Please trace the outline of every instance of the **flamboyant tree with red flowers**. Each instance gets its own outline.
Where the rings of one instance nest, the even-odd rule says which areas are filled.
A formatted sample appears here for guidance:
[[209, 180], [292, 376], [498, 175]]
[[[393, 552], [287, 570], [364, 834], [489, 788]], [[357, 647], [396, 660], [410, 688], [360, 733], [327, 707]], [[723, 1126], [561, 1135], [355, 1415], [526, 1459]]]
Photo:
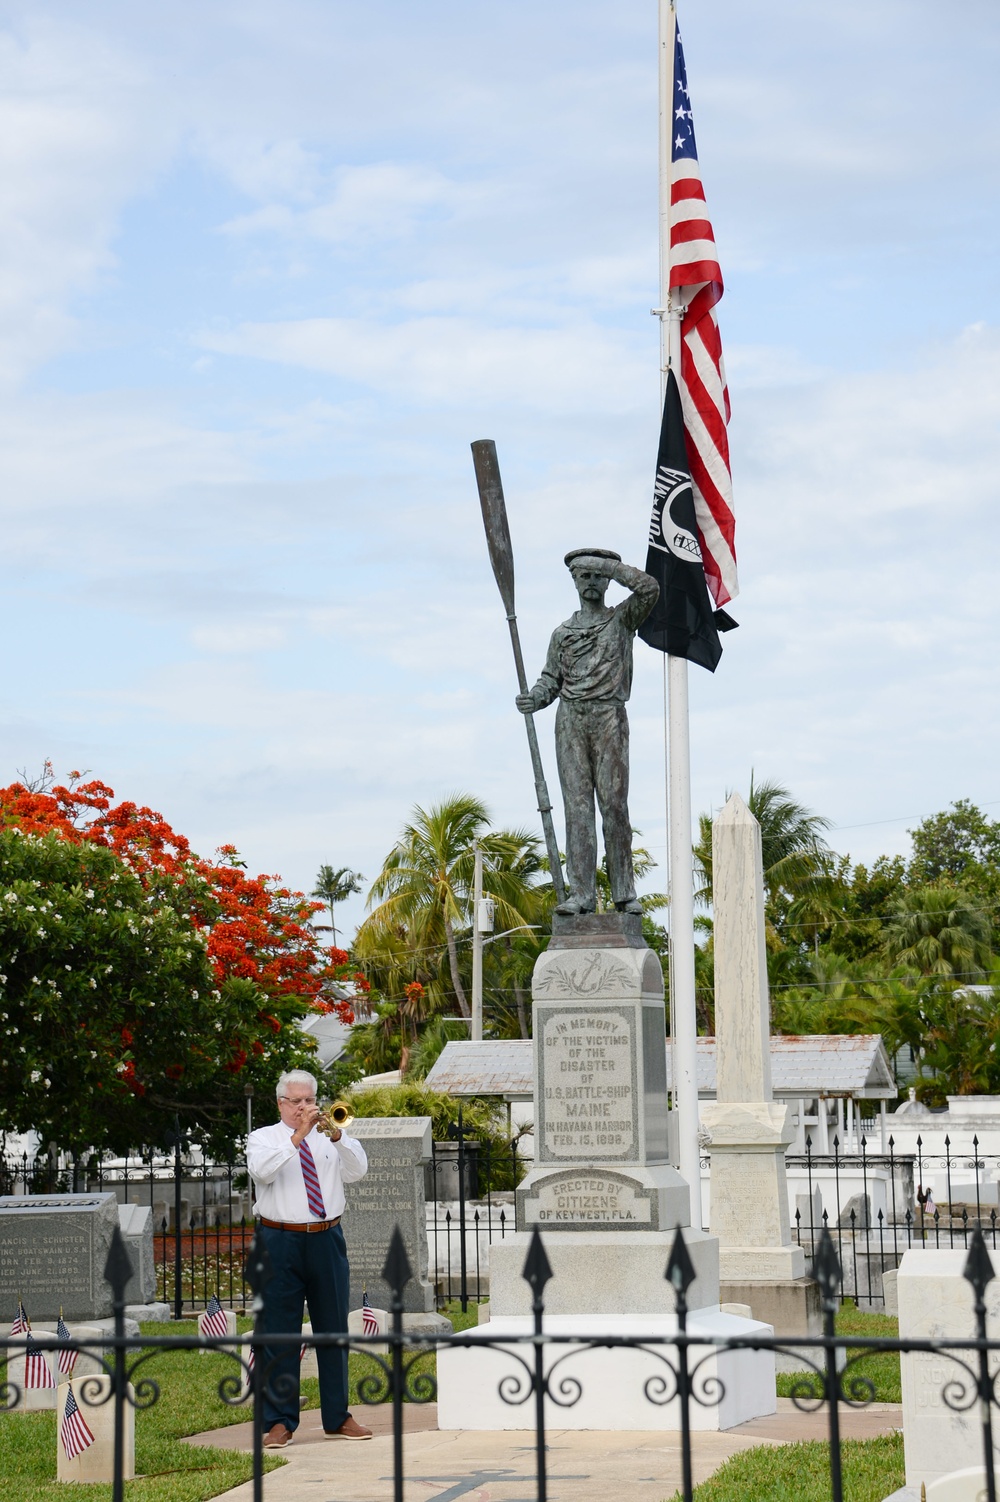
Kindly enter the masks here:
[[307, 1063], [312, 1046], [295, 1023], [311, 1009], [333, 1011], [349, 1022], [353, 1015], [343, 982], [351, 974], [346, 952], [321, 946], [309, 923], [320, 904], [266, 876], [251, 877], [233, 847], [223, 847], [212, 861], [197, 855], [157, 812], [128, 802], [115, 803], [113, 789], [73, 774], [62, 787], [47, 777], [35, 788], [20, 782], [0, 790], [0, 1130], [38, 1129], [45, 1140], [79, 1151], [88, 1146], [118, 1150], [161, 1144], [176, 1115], [217, 1149], [228, 1142], [245, 1115], [245, 1085], [269, 1094], [279, 1070]]

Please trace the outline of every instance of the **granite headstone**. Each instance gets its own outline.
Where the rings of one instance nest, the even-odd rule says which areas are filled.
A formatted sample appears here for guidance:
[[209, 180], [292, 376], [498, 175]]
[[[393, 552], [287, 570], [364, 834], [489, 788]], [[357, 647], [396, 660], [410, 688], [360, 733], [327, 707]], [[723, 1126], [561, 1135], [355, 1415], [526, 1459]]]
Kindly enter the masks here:
[[33, 1320], [54, 1320], [62, 1310], [67, 1321], [106, 1318], [112, 1314], [112, 1293], [103, 1273], [118, 1217], [117, 1200], [113, 1193], [0, 1196], [0, 1308], [15, 1308], [20, 1297]]
[[434, 1310], [434, 1290], [428, 1279], [428, 1256], [424, 1186], [424, 1166], [432, 1156], [431, 1117], [377, 1118], [356, 1118], [348, 1133], [362, 1142], [370, 1163], [366, 1178], [345, 1186], [347, 1204], [343, 1221], [351, 1273], [350, 1308], [360, 1307], [365, 1290], [372, 1305], [389, 1308], [392, 1294], [381, 1276], [394, 1226], [399, 1226], [414, 1275], [404, 1290], [404, 1310], [422, 1313]]

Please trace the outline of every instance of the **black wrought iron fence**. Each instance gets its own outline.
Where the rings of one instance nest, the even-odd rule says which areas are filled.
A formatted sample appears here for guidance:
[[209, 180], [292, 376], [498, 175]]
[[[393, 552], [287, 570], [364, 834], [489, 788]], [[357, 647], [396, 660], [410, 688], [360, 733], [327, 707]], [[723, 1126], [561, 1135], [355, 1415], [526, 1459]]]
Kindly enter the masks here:
[[[980, 1225], [989, 1247], [997, 1249], [1000, 1209], [996, 1201], [1000, 1159], [984, 1153], [977, 1135], [965, 1146], [946, 1135], [943, 1154], [927, 1152], [920, 1136], [914, 1153], [899, 1153], [891, 1136], [885, 1153], [869, 1151], [867, 1135], [860, 1135], [859, 1152], [844, 1153], [836, 1135], [830, 1153], [817, 1153], [808, 1135], [805, 1154], [787, 1156], [790, 1184], [797, 1178], [806, 1191], [790, 1216], [793, 1239], [802, 1247], [810, 1270], [823, 1231], [828, 1231], [836, 1247], [841, 1270], [840, 1294], [874, 1308], [885, 1305], [884, 1277], [913, 1246], [968, 1248], [974, 1225]], [[176, 1145], [173, 1151], [111, 1158], [90, 1155], [55, 1177], [49, 1161], [0, 1156], [0, 1192], [33, 1192], [70, 1189], [113, 1189], [121, 1201], [149, 1205], [152, 1211], [158, 1299], [171, 1305], [175, 1318], [200, 1308], [215, 1291], [242, 1309], [250, 1298], [242, 1273], [253, 1230], [251, 1185], [243, 1161], [216, 1162]], [[458, 1299], [463, 1309], [489, 1296], [489, 1246], [515, 1229], [514, 1194], [529, 1165], [516, 1141], [480, 1140], [465, 1130], [461, 1117], [451, 1140], [435, 1142], [425, 1174], [429, 1271], [439, 1309]], [[932, 1186], [936, 1183], [944, 1190], [935, 1200]]]
[[[262, 1332], [260, 1319], [269, 1271], [263, 1246], [253, 1241], [245, 1274], [253, 1292], [254, 1329], [248, 1336], [126, 1336], [124, 1297], [131, 1266], [122, 1238], [116, 1231], [105, 1272], [114, 1294], [115, 1333], [99, 1340], [73, 1341], [37, 1334], [37, 1344], [51, 1351], [86, 1351], [98, 1360], [110, 1382], [86, 1376], [75, 1385], [82, 1405], [114, 1404], [113, 1502], [123, 1499], [126, 1405], [148, 1410], [161, 1394], [150, 1364], [164, 1350], [217, 1350], [231, 1357], [234, 1371], [219, 1384], [219, 1397], [229, 1405], [245, 1404], [253, 1418], [253, 1498], [263, 1502], [263, 1400], [278, 1353], [289, 1346], [364, 1350], [376, 1369], [360, 1385], [361, 1402], [392, 1404], [392, 1482], [394, 1502], [402, 1502], [404, 1479], [403, 1404], [430, 1402], [436, 1395], [434, 1378], [416, 1365], [428, 1349], [446, 1347], [497, 1351], [506, 1359], [497, 1394], [504, 1403], [522, 1407], [534, 1436], [534, 1498], [547, 1502], [547, 1428], [552, 1414], [574, 1407], [584, 1394], [580, 1377], [565, 1364], [584, 1351], [640, 1350], [657, 1361], [657, 1373], [641, 1382], [644, 1401], [659, 1406], [677, 1402], [683, 1498], [690, 1502], [693, 1494], [692, 1416], [696, 1409], [717, 1407], [725, 1399], [725, 1386], [717, 1372], [717, 1359], [722, 1351], [780, 1352], [793, 1357], [804, 1374], [794, 1385], [791, 1399], [799, 1409], [812, 1412], [825, 1407], [828, 1420], [830, 1490], [833, 1502], [843, 1502], [841, 1410], [863, 1408], [875, 1399], [874, 1385], [858, 1366], [874, 1352], [933, 1354], [949, 1374], [941, 1389], [941, 1402], [956, 1414], [978, 1409], [986, 1498], [996, 1502], [992, 1413], [999, 1402], [989, 1367], [1000, 1351], [1000, 1343], [987, 1337], [985, 1291], [995, 1274], [981, 1227], [972, 1228], [965, 1269], [976, 1332], [974, 1338], [896, 1339], [836, 1335], [834, 1322], [843, 1274], [830, 1232], [821, 1232], [812, 1266], [821, 1290], [824, 1324], [823, 1337], [779, 1338], [774, 1336], [718, 1337], [689, 1332], [687, 1293], [696, 1275], [680, 1228], [663, 1275], [674, 1291], [676, 1333], [660, 1337], [547, 1333], [545, 1326], [545, 1288], [552, 1275], [541, 1235], [533, 1233], [522, 1274], [532, 1293], [531, 1329], [522, 1334], [490, 1335], [489, 1326], [441, 1337], [421, 1337], [403, 1328], [403, 1295], [412, 1273], [399, 1230], [393, 1236], [382, 1273], [391, 1290], [391, 1328], [376, 1337]], [[0, 1409], [15, 1408], [22, 1394], [9, 1377], [0, 1388]], [[24, 1353], [27, 1336], [0, 1338], [0, 1354]]]
[[[197, 1311], [216, 1292], [238, 1310], [246, 1307], [251, 1295], [242, 1275], [254, 1229], [251, 1185], [244, 1160], [217, 1162], [177, 1144], [173, 1150], [113, 1157], [90, 1154], [54, 1175], [49, 1160], [0, 1156], [0, 1193], [38, 1193], [96, 1189], [115, 1192], [120, 1202], [147, 1205], [152, 1213], [157, 1300], [169, 1304], [175, 1319]], [[464, 1309], [488, 1296], [489, 1245], [514, 1229], [514, 1192], [527, 1168], [516, 1141], [481, 1140], [465, 1130], [461, 1109], [457, 1128], [450, 1140], [432, 1142], [432, 1156], [424, 1171], [429, 1270], [439, 1309], [458, 1299]]]
[[[792, 1217], [792, 1236], [805, 1252], [808, 1271], [823, 1233], [827, 1231], [836, 1245], [841, 1271], [840, 1293], [874, 1307], [885, 1304], [884, 1274], [898, 1267], [904, 1253], [913, 1247], [968, 1248], [974, 1227], [979, 1226], [989, 1246], [996, 1251], [998, 1229], [997, 1182], [1000, 1161], [986, 1157], [976, 1135], [965, 1152], [946, 1135], [943, 1153], [926, 1153], [922, 1137], [917, 1136], [915, 1154], [897, 1154], [893, 1137], [889, 1136], [886, 1153], [869, 1153], [866, 1136], [861, 1136], [859, 1153], [841, 1153], [839, 1137], [833, 1137], [831, 1154], [815, 1153], [808, 1135], [805, 1155], [787, 1155], [786, 1164], [790, 1178], [805, 1171], [805, 1207], [797, 1206]], [[946, 1193], [939, 1204], [933, 1199], [932, 1181], [944, 1179]]]
[[457, 1298], [464, 1312], [470, 1301], [479, 1302], [487, 1295], [489, 1249], [494, 1240], [503, 1240], [514, 1227], [514, 1194], [527, 1169], [516, 1138], [508, 1142], [470, 1137], [464, 1130], [461, 1110], [457, 1127], [450, 1141], [435, 1141], [425, 1177], [425, 1189], [429, 1210], [428, 1221], [429, 1261], [439, 1309]]

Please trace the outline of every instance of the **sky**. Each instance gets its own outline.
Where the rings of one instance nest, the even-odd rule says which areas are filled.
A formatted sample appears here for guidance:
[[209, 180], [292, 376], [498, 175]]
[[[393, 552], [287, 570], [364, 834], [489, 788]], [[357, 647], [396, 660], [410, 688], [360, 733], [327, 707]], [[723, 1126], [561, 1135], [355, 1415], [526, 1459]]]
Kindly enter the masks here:
[[[528, 677], [540, 668], [550, 631], [577, 603], [561, 557], [570, 546], [601, 545], [643, 563], [658, 429], [655, 1], [284, 0], [138, 6], [128, 0], [0, 3], [0, 626], [7, 648], [0, 686], [0, 784], [42, 766], [87, 771], [162, 813], [204, 853], [232, 842], [251, 866], [309, 890], [322, 862], [375, 875], [411, 810], [465, 790], [485, 799], [497, 824], [538, 827], [505, 623], [486, 555], [468, 443], [495, 438], [506, 488]], [[732, 396], [731, 440], [741, 589], [717, 674], [690, 668], [693, 809], [698, 812], [769, 776], [831, 820], [830, 844], [858, 860], [908, 849], [908, 828], [963, 796], [1000, 818], [996, 497], [1000, 472], [1000, 11], [993, 0], [840, 0], [682, 0], [679, 8], [703, 178], [726, 282], [720, 321]], [[654, 858], [665, 859], [662, 657], [638, 642], [632, 704], [632, 818]], [[550, 713], [538, 721], [551, 784], [556, 784]], [[349, 931], [364, 913], [360, 896], [342, 914]]]

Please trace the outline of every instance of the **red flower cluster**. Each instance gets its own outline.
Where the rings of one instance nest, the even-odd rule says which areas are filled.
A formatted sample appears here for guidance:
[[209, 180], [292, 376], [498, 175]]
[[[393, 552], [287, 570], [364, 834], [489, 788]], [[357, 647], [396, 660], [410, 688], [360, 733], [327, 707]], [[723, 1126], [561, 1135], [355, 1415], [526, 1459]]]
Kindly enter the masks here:
[[[54, 785], [49, 791], [33, 791], [18, 783], [0, 790], [0, 822], [40, 836], [51, 832], [76, 843], [88, 842], [108, 848], [129, 864], [143, 882], [151, 886], [162, 872], [190, 890], [192, 924], [207, 933], [207, 951], [217, 982], [239, 977], [257, 983], [270, 997], [301, 996], [323, 1011], [335, 1011], [346, 1023], [354, 1020], [349, 1003], [325, 996], [349, 958], [344, 950], [322, 947], [308, 924], [323, 904], [278, 884], [266, 875], [249, 878], [234, 846], [221, 846], [214, 863], [194, 854], [187, 839], [174, 831], [159, 813], [131, 802], [114, 803], [114, 790], [98, 780], [79, 785], [71, 775], [71, 786]], [[279, 1020], [262, 1013], [262, 1020], [279, 1032]]]

